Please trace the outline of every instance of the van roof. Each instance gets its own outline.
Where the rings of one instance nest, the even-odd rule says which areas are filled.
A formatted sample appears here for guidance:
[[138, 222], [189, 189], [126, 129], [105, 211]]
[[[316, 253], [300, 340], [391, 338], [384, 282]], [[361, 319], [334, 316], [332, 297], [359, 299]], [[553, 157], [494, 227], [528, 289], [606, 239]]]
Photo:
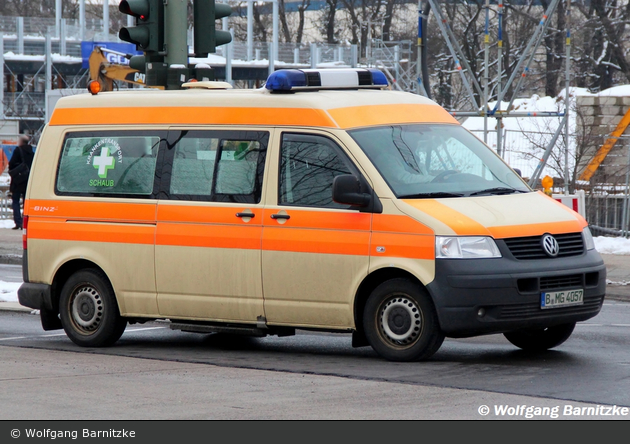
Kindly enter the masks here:
[[386, 90], [326, 90], [290, 93], [272, 93], [265, 89], [251, 89], [207, 90], [194, 88], [189, 90], [158, 91], [154, 90], [132, 90], [128, 92], [104, 92], [97, 95], [85, 94], [64, 97], [58, 101], [48, 125], [145, 125], [162, 124], [177, 125], [216, 124], [330, 127], [348, 129], [357, 127], [398, 123], [458, 123], [449, 113], [430, 99], [410, 93]]

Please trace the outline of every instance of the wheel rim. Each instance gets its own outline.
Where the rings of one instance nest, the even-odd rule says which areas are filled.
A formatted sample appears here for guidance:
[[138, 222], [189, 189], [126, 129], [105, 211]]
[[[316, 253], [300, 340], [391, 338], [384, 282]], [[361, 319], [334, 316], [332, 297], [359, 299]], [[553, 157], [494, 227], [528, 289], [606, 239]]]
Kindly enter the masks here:
[[416, 302], [406, 297], [396, 297], [388, 300], [380, 308], [378, 321], [380, 334], [386, 341], [392, 345], [402, 347], [406, 347], [415, 343], [418, 339], [422, 330], [422, 320], [421, 311]]
[[102, 299], [98, 291], [93, 286], [84, 286], [78, 288], [73, 294], [70, 302], [71, 314], [72, 320], [78, 330], [84, 333], [91, 333], [98, 329], [102, 321], [103, 315], [103, 304]]

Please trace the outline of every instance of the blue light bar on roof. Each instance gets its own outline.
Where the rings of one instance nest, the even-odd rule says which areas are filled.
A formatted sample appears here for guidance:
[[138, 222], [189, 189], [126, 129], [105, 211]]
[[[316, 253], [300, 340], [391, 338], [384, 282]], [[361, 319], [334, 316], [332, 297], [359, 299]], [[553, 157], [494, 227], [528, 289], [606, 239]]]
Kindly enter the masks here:
[[388, 82], [383, 72], [374, 68], [369, 68], [365, 69], [306, 69], [302, 70], [294, 69], [277, 70], [268, 77], [265, 87], [272, 92], [286, 92], [304, 90], [341, 89], [382, 89], [388, 87]]

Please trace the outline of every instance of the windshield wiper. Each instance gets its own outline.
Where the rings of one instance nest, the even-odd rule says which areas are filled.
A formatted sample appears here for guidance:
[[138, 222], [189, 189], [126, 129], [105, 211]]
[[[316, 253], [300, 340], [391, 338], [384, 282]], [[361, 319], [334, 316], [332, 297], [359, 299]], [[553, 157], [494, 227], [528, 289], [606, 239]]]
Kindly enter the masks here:
[[488, 194], [492, 194], [499, 195], [517, 193], [525, 193], [528, 191], [513, 188], [505, 187], [494, 187], [496, 188], [491, 188], [478, 191], [470, 193], [469, 196]]
[[430, 193], [422, 193], [414, 194], [399, 196], [400, 199], [426, 198], [439, 198], [458, 197], [462, 197], [466, 195], [462, 193], [438, 192], [432, 192]]

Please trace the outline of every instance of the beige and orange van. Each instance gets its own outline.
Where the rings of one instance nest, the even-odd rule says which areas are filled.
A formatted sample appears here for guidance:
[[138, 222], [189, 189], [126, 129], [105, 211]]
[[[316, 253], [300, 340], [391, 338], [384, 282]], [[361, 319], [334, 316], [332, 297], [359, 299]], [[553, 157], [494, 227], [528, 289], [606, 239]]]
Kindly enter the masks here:
[[421, 96], [388, 90], [386, 77], [376, 69], [280, 70], [271, 75], [263, 89], [234, 90], [222, 82], [195, 82], [173, 91], [140, 90], [79, 95], [60, 99], [38, 145], [24, 209], [24, 283], [18, 291], [20, 304], [40, 310], [44, 330], [63, 328], [73, 342], [90, 347], [111, 345], [121, 337], [126, 325], [165, 318], [174, 329], [204, 333], [219, 332], [288, 336], [297, 329], [352, 333], [353, 346], [371, 346], [383, 358], [402, 361], [427, 359], [439, 349], [444, 339], [499, 333], [521, 349], [543, 350], [563, 344], [578, 323], [599, 313], [605, 296], [606, 269], [582, 216], [530, 187], [492, 151], [437, 104]]

